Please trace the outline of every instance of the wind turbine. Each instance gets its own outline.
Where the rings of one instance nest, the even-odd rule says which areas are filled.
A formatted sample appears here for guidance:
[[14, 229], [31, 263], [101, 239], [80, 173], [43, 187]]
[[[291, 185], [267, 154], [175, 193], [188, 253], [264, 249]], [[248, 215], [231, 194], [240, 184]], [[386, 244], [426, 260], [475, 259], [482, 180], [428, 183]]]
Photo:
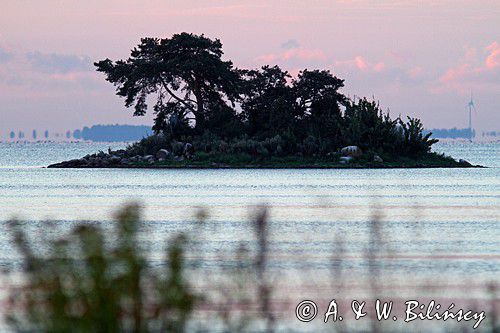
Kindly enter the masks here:
[[469, 125], [470, 139], [472, 140], [473, 135], [472, 122], [472, 111], [473, 109], [476, 113], [477, 112], [474, 102], [472, 92], [471, 94], [471, 98], [468, 104], [469, 114]]

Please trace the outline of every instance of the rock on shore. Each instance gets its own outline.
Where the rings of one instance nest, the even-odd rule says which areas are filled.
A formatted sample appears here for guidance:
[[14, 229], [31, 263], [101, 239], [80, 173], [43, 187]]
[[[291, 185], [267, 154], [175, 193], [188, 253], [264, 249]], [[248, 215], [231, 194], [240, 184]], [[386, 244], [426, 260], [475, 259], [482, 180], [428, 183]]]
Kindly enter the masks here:
[[100, 152], [78, 159], [74, 159], [53, 164], [48, 166], [48, 168], [103, 168], [124, 167], [143, 164], [151, 165], [157, 162], [163, 162], [170, 159], [173, 160], [178, 161], [192, 158], [194, 154], [194, 148], [192, 144], [188, 143], [182, 143], [182, 147], [177, 148], [179, 154], [176, 155], [172, 153], [167, 149], [159, 149], [155, 155], [135, 155], [131, 156], [126, 150], [109, 151], [109, 153]]

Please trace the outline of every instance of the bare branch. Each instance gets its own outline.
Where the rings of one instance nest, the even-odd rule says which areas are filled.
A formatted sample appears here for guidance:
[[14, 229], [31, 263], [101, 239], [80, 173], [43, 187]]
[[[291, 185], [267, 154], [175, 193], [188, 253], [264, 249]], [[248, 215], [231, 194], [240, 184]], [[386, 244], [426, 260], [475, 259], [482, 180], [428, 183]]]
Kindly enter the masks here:
[[164, 80], [160, 78], [164, 88], [169, 94], [171, 96], [175, 99], [181, 103], [187, 108], [191, 110], [192, 112], [196, 112], [196, 110], [188, 103], [184, 100], [177, 96], [169, 89], [168, 85]]

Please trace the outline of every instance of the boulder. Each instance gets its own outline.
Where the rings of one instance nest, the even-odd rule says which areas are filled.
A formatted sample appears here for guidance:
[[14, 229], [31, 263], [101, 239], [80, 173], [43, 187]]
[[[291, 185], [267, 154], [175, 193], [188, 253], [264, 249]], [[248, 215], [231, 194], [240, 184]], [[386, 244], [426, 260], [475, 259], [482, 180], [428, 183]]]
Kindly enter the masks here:
[[350, 163], [353, 159], [353, 157], [349, 156], [342, 156], [341, 158], [340, 156], [339, 163], [342, 164], [346, 164]]
[[379, 163], [383, 163], [384, 162], [382, 158], [378, 155], [374, 155], [373, 160], [373, 162]]
[[343, 147], [340, 152], [343, 156], [358, 157], [362, 155], [362, 153], [361, 149], [357, 146], [345, 146], [347, 147]]
[[138, 162], [142, 160], [142, 156], [138, 155], [134, 156], [129, 159], [131, 162]]
[[111, 164], [116, 164], [120, 163], [121, 159], [119, 156], [115, 155], [111, 155], [108, 160]]
[[156, 158], [159, 160], [164, 160], [168, 159], [171, 155], [171, 152], [169, 150], [165, 149], [160, 149], [156, 154]]
[[459, 159], [458, 162], [460, 165], [468, 167], [473, 165], [467, 161], [463, 159]]
[[142, 161], [147, 163], [149, 164], [153, 164], [155, 161], [154, 156], [152, 155], [146, 155], [142, 157]]
[[179, 156], [183, 154], [184, 150], [185, 144], [182, 142], [173, 141], [171, 145], [172, 146], [172, 150], [174, 155]]

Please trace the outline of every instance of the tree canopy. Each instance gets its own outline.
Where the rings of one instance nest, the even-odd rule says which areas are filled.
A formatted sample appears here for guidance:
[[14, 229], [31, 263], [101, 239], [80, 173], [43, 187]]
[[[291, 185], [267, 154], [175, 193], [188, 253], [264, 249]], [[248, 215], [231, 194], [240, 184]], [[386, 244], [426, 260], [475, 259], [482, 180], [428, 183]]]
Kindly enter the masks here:
[[97, 70], [105, 74], [107, 80], [117, 86], [117, 95], [124, 98], [126, 107], [134, 107], [134, 116], [144, 116], [148, 109], [148, 101], [154, 100], [153, 111], [155, 115], [154, 132], [165, 134], [175, 140], [185, 137], [201, 137], [229, 141], [245, 138], [260, 142], [275, 142], [274, 146], [287, 153], [303, 151], [313, 154], [325, 154], [346, 145], [357, 145], [364, 149], [413, 154], [428, 152], [435, 141], [423, 133], [423, 127], [418, 119], [409, 119], [406, 123], [399, 118], [392, 120], [388, 113], [384, 113], [376, 102], [365, 99], [351, 100], [341, 92], [345, 82], [327, 70], [301, 70], [295, 79], [286, 71], [277, 66], [264, 66], [259, 69], [242, 70], [234, 67], [231, 61], [223, 59], [222, 44], [220, 40], [183, 32], [168, 38], [143, 38], [138, 46], [133, 49], [128, 59], [115, 61], [107, 59], [95, 63]]
[[165, 39], [151, 38], [143, 38], [138, 46], [132, 50], [131, 55], [127, 60], [121, 60], [114, 62], [108, 59], [95, 63], [97, 70], [106, 74], [107, 80], [117, 86], [117, 94], [125, 98], [125, 104], [128, 108], [134, 104], [135, 110], [134, 115], [141, 116], [145, 114], [147, 109], [146, 97], [152, 93], [157, 96], [154, 110], [160, 123], [167, 118], [174, 117], [180, 121], [194, 118], [196, 128], [203, 130], [209, 106], [232, 104], [238, 99], [239, 83], [240, 77], [238, 71], [233, 68], [232, 62], [222, 60], [222, 44], [218, 39], [212, 40], [204, 36], [185, 33], [181, 33]]

